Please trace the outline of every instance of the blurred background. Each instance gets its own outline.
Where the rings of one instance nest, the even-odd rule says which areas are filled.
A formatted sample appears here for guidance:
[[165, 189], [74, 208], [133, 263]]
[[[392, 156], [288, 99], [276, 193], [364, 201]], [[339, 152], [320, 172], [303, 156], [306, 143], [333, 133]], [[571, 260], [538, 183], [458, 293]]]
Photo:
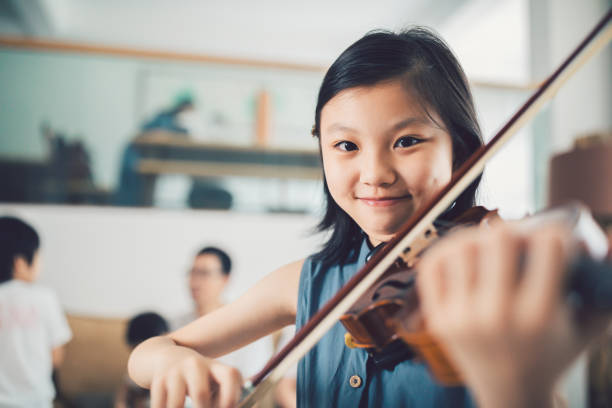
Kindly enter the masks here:
[[[169, 317], [191, 307], [185, 276], [195, 252], [204, 245], [216, 245], [230, 252], [235, 265], [225, 299], [234, 299], [266, 273], [287, 262], [313, 253], [322, 242], [322, 237], [312, 233], [322, 209], [321, 174], [316, 141], [310, 136], [318, 87], [326, 69], [347, 46], [374, 28], [398, 30], [414, 24], [431, 26], [445, 38], [468, 73], [484, 134], [489, 139], [565, 57], [612, 5], [610, 0], [380, 0], [376, 2], [357, 0], [290, 2], [275, 0], [181, 1], [159, 0], [0, 0], [0, 212], [19, 216], [33, 224], [42, 237], [44, 267], [40, 282], [55, 290], [69, 316], [122, 321], [137, 312], [153, 309]], [[612, 128], [612, 53], [610, 45], [577, 73], [555, 98], [489, 163], [480, 195], [480, 202], [514, 219], [546, 206], [549, 157], [570, 148], [578, 137]], [[569, 395], [573, 406], [585, 406], [585, 380], [579, 374]]]

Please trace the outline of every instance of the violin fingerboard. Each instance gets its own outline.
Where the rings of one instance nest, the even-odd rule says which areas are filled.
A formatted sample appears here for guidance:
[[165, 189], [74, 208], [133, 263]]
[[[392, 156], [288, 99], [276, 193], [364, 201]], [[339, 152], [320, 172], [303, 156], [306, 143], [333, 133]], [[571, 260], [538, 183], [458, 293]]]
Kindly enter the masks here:
[[413, 268], [415, 265], [419, 257], [427, 247], [431, 245], [439, 236], [436, 228], [431, 224], [425, 231], [422, 236], [410, 243], [410, 245], [403, 248], [402, 253], [395, 262], [408, 268]]

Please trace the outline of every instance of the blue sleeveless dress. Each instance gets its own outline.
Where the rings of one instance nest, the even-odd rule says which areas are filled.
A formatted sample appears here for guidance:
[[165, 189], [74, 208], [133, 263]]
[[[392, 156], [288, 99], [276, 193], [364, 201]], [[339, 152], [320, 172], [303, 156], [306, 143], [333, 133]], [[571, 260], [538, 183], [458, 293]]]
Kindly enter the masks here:
[[[390, 369], [382, 369], [375, 365], [367, 351], [363, 349], [349, 349], [344, 342], [345, 328], [338, 322], [298, 364], [297, 385], [297, 403], [300, 408], [347, 407], [476, 407], [466, 387], [444, 387], [435, 382], [424, 364], [407, 359]], [[304, 262], [300, 278], [296, 324], [298, 329], [357, 272], [365, 263], [369, 249], [365, 238], [358, 255], [344, 265], [336, 265], [323, 270], [321, 264], [309, 258]]]

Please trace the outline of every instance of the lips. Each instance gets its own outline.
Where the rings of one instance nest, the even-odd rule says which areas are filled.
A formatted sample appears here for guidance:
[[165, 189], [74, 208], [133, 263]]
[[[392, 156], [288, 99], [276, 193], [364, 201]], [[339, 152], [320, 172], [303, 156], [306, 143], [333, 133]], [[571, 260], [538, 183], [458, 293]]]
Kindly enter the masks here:
[[406, 201], [412, 198], [412, 196], [408, 194], [408, 195], [388, 197], [357, 197], [360, 201], [369, 206], [374, 207], [387, 207], [395, 205]]

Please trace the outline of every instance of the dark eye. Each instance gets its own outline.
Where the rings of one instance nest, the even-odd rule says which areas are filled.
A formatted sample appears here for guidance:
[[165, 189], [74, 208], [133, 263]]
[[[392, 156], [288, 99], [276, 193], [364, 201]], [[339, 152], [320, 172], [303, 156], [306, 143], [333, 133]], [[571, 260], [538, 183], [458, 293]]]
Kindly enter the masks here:
[[344, 151], [353, 151], [358, 149], [356, 145], [356, 144], [353, 143], [348, 141], [341, 141], [334, 145], [334, 147]]
[[421, 142], [423, 140], [413, 136], [404, 136], [400, 138], [395, 142], [394, 147], [405, 148], [412, 146]]

